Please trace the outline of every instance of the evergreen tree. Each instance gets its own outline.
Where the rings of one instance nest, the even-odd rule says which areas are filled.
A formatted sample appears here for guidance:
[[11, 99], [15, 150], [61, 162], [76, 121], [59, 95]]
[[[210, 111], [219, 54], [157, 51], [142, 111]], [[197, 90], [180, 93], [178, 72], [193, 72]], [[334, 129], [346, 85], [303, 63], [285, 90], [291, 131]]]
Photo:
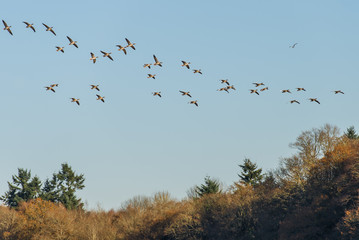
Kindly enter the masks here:
[[349, 139], [358, 139], [359, 137], [355, 130], [354, 126], [352, 126], [346, 129], [348, 130], [345, 132], [345, 134]]
[[250, 159], [246, 159], [248, 158], [244, 159], [244, 164], [242, 165], [237, 165], [242, 168], [242, 172], [239, 174], [237, 175], [240, 177], [241, 181], [241, 183], [248, 184], [253, 186], [261, 182], [263, 178], [262, 171], [262, 169], [257, 167], [257, 165], [256, 164], [251, 162]]
[[195, 191], [198, 196], [201, 197], [207, 194], [213, 194], [221, 192], [220, 188], [220, 184], [218, 180], [212, 179], [208, 176], [206, 176], [205, 179], [205, 183], [200, 186], [196, 186], [196, 187]]
[[18, 175], [12, 175], [12, 183], [8, 182], [9, 189], [0, 199], [7, 205], [11, 207], [17, 207], [21, 201], [26, 201], [37, 198], [39, 196], [41, 187], [41, 183], [40, 179], [36, 176], [31, 179], [31, 171], [26, 170], [18, 167]]

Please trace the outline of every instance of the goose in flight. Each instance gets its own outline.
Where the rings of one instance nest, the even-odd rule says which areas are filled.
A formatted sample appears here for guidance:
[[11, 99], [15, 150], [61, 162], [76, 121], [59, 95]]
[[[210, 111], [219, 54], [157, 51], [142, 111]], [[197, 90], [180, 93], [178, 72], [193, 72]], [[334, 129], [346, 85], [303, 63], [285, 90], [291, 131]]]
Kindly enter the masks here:
[[115, 45], [118, 47], [118, 51], [123, 51], [125, 55], [127, 55], [127, 51], [126, 51], [125, 47], [124, 47], [120, 45]]
[[100, 85], [89, 85], [91, 86], [91, 90], [94, 89], [98, 91], [99, 91], [101, 90], [97, 87]]
[[148, 77], [146, 78], [151, 78], [155, 79], [156, 74], [148, 74]]
[[257, 93], [255, 94], [259, 95], [258, 90], [259, 89], [250, 89], [250, 93], [252, 94], [253, 93]]
[[58, 87], [58, 84], [51, 84], [50, 87]]
[[291, 104], [295, 103], [300, 104], [300, 102], [296, 100], [291, 100], [290, 102]]
[[194, 74], [197, 73], [202, 74], [201, 69], [197, 69], [199, 70], [195, 69], [193, 70]]
[[190, 62], [187, 62], [182, 60], [182, 64], [183, 62], [182, 67], [184, 66], [188, 68], [186, 69], [190, 69], [190, 65], [189, 67]]
[[292, 45], [288, 47], [290, 48], [295, 48], [295, 46], [299, 43], [295, 43]]
[[285, 89], [287, 90], [282, 90], [282, 93], [291, 93], [289, 89]]
[[220, 80], [222, 84], [224, 83], [228, 85], [230, 85], [230, 82], [229, 84], [228, 79], [224, 79], [226, 80], [223, 79], [221, 80]]
[[159, 62], [156, 56], [154, 54], [153, 57], [155, 61], [154, 65], [153, 63], [154, 66], [158, 65], [158, 66], [162, 67], [162, 62]]
[[91, 56], [90, 60], [94, 61], [92, 62], [95, 63], [96, 63], [96, 58], [97, 60], [98, 56], [95, 57], [94, 53], [91, 52], [91, 54], [90, 52]]
[[226, 90], [233, 89], [231, 90], [236, 90], [234, 86], [233, 85], [225, 87], [228, 89]]
[[52, 33], [56, 36], [56, 34], [53, 29], [53, 27], [49, 27], [49, 26], [43, 23], [42, 24], [46, 27], [46, 31], [50, 31]]
[[153, 96], [157, 96], [161, 97], [161, 92], [153, 92], [153, 94], [152, 92]]
[[2, 21], [5, 28], [2, 30], [7, 30], [12, 36], [13, 34], [11, 30], [10, 31], [11, 26], [8, 26], [6, 22], [3, 20]]
[[189, 93], [191, 92], [178, 91], [183, 94], [181, 95], [183, 96], [188, 95], [186, 96], [192, 97]]
[[337, 94], [339, 93], [343, 94], [345, 93], [340, 90], [335, 90], [334, 93]]
[[126, 49], [127, 47], [131, 47], [132, 49], [136, 50], [134, 46], [136, 43], [131, 43], [126, 37], [125, 39], [128, 45], [127, 44]]
[[309, 99], [311, 102], [315, 102], [319, 104], [321, 103], [316, 99], [318, 98], [310, 98]]
[[30, 28], [34, 31], [32, 32], [36, 32], [36, 31], [33, 25], [35, 24], [29, 24], [29, 23], [25, 21], [22, 23], [26, 24], [26, 28]]
[[49, 86], [44, 87], [46, 88], [46, 91], [50, 90], [54, 92], [55, 94], [55, 91], [52, 86], [48, 87]]
[[79, 104], [80, 106], [80, 104], [79, 100], [81, 99], [71, 98], [70, 97], [71, 101], [72, 102], [76, 102], [78, 106]]
[[150, 63], [148, 64], [144, 64], [143, 66], [144, 68], [148, 67], [150, 69], [152, 64]]
[[300, 87], [295, 89], [297, 89], [297, 91], [307, 91], [303, 88]]
[[217, 89], [217, 91], [226, 91], [228, 94], [229, 92], [227, 88], [227, 87], [223, 88]]
[[70, 42], [69, 45], [73, 45], [77, 48], [78, 48], [77, 41], [73, 41], [68, 35], [67, 38], [69, 41]]
[[57, 50], [56, 49], [57, 52], [60, 51], [63, 53], [64, 53], [64, 47], [62, 47], [56, 46]]
[[193, 104], [198, 107], [198, 100], [196, 100], [188, 102], [189, 104]]
[[264, 86], [264, 83], [252, 83], [256, 86], [254, 87], [258, 87], [262, 85]]
[[260, 91], [263, 91], [268, 90], [268, 87], [267, 87], [260, 89]]
[[113, 53], [109, 53], [102, 51], [100, 51], [103, 55], [104, 53], [103, 57], [107, 57], [111, 60], [113, 61], [113, 59], [110, 54], [111, 54]]
[[97, 99], [95, 100], [102, 100], [100, 101], [105, 102], [104, 99], [105, 98], [103, 95], [103, 97], [97, 94], [96, 93]]

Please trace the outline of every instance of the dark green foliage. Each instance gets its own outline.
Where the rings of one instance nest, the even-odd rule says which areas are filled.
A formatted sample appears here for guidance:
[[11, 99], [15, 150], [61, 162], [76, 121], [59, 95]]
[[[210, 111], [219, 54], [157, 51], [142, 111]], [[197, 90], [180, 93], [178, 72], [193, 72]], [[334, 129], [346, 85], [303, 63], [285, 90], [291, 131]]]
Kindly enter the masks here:
[[256, 164], [251, 162], [250, 159], [246, 159], [248, 158], [244, 159], [244, 164], [238, 166], [242, 168], [242, 172], [239, 174], [238, 175], [240, 178], [241, 179], [241, 183], [248, 184], [254, 186], [262, 181], [263, 177], [261, 168], [258, 168]]
[[348, 128], [347, 129], [345, 133], [346, 136], [350, 139], [358, 139], [359, 137], [359, 136], [356, 131], [354, 127], [355, 126], [352, 126]]
[[218, 180], [212, 179], [208, 176], [206, 176], [205, 179], [205, 183], [200, 186], [197, 186], [195, 190], [199, 197], [201, 197], [207, 194], [212, 194], [219, 193], [220, 191], [220, 182], [219, 184]]
[[21, 201], [25, 201], [25, 202], [29, 200], [34, 199], [38, 197], [40, 193], [41, 183], [40, 179], [36, 176], [31, 179], [31, 171], [26, 170], [18, 167], [18, 174], [12, 176], [12, 183], [8, 182], [9, 189], [0, 199], [5, 202], [5, 204], [11, 207], [17, 207]]

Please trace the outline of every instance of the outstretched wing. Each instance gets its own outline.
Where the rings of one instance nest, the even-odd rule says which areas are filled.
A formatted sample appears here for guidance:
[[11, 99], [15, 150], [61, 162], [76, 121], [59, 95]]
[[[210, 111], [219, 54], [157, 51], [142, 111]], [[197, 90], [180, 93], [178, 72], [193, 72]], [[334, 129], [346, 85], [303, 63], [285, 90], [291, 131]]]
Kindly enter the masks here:
[[7, 23], [3, 20], [2, 19], [3, 24], [5, 27], [6, 29], [8, 27]]

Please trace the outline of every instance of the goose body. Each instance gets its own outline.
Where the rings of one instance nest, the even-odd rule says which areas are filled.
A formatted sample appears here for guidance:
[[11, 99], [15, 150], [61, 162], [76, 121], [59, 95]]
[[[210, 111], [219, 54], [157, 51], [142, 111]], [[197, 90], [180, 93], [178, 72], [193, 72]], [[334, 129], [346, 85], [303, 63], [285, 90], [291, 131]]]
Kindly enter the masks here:
[[115, 45], [118, 47], [118, 51], [123, 51], [125, 55], [127, 55], [127, 51], [126, 51], [125, 47], [124, 47], [120, 45]]
[[186, 69], [190, 69], [190, 65], [189, 67], [190, 62], [187, 62], [182, 60], [182, 67], [184, 67], [184, 66], [188, 68]]
[[63, 53], [64, 53], [64, 47], [62, 47], [56, 46], [57, 50], [56, 49], [57, 52], [60, 51]]
[[55, 94], [55, 91], [52, 86], [48, 87], [49, 86], [44, 87], [46, 88], [46, 91], [50, 90], [54, 92]]
[[190, 101], [189, 104], [193, 104], [198, 107], [198, 100], [193, 100], [195, 101]]
[[71, 98], [70, 97], [71, 101], [72, 102], [76, 102], [78, 106], [79, 104], [80, 106], [80, 104], [79, 100], [81, 99]]
[[111, 56], [112, 53], [108, 53], [103, 51], [99, 51], [103, 54], [103, 57], [107, 57], [111, 60], [113, 61], [113, 58]]
[[73, 45], [77, 48], [78, 48], [77, 41], [73, 41], [68, 35], [67, 38], [69, 41], [70, 42], [69, 45]]
[[158, 59], [157, 58], [154, 54], [153, 57], [155, 61], [154, 65], [153, 63], [154, 66], [158, 65], [158, 66], [162, 67], [162, 62], [158, 61]]
[[43, 23], [42, 24], [46, 27], [46, 31], [50, 31], [52, 33], [56, 36], [56, 34], [53, 29], [53, 27], [49, 27], [49, 26]]
[[195, 75], [197, 73], [202, 74], [201, 69], [196, 70], [198, 69], [194, 69], [193, 71]]
[[309, 99], [311, 102], [315, 102], [319, 104], [321, 103], [316, 99], [318, 98], [310, 98]]
[[228, 79], [223, 79], [221, 80], [220, 80], [222, 84], [224, 83], [228, 85], [230, 85], [230, 82], [229, 84]]
[[136, 43], [131, 43], [126, 37], [125, 39], [128, 45], [127, 44], [126, 48], [129, 47], [130, 47], [134, 50], [136, 50], [134, 46]]
[[97, 60], [98, 56], [95, 56], [94, 53], [91, 52], [90, 54], [91, 56], [90, 60], [94, 61], [92, 62], [95, 63], [96, 63], [96, 58]]
[[161, 92], [153, 92], [153, 94], [152, 92], [153, 96], [157, 96], [161, 97]]
[[98, 91], [99, 91], [101, 90], [97, 87], [100, 85], [89, 85], [91, 86], [91, 90], [94, 89]]
[[143, 67], [146, 68], [146, 67], [150, 69], [152, 64], [150, 63], [148, 64], [144, 64]]
[[190, 92], [180, 91], [179, 91], [182, 95], [183, 96], [188, 95], [186, 96], [192, 97], [190, 94]]
[[251, 94], [254, 93], [258, 95], [259, 95], [258, 90], [259, 89], [250, 89], [250, 92]]
[[26, 28], [30, 28], [34, 31], [32, 32], [36, 32], [36, 31], [33, 25], [35, 24], [29, 24], [29, 23], [24, 21], [23, 23], [26, 24]]
[[10, 26], [8, 26], [6, 22], [3, 20], [2, 20], [4, 27], [4, 29], [2, 29], [8, 31], [12, 36], [13, 34], [10, 28], [12, 27]]
[[155, 79], [156, 74], [148, 74], [148, 77], [146, 78], [151, 78]]
[[105, 102], [104, 99], [106, 97], [102, 96], [99, 96], [101, 95], [96, 94], [97, 98], [96, 100], [102, 100], [100, 101]]

